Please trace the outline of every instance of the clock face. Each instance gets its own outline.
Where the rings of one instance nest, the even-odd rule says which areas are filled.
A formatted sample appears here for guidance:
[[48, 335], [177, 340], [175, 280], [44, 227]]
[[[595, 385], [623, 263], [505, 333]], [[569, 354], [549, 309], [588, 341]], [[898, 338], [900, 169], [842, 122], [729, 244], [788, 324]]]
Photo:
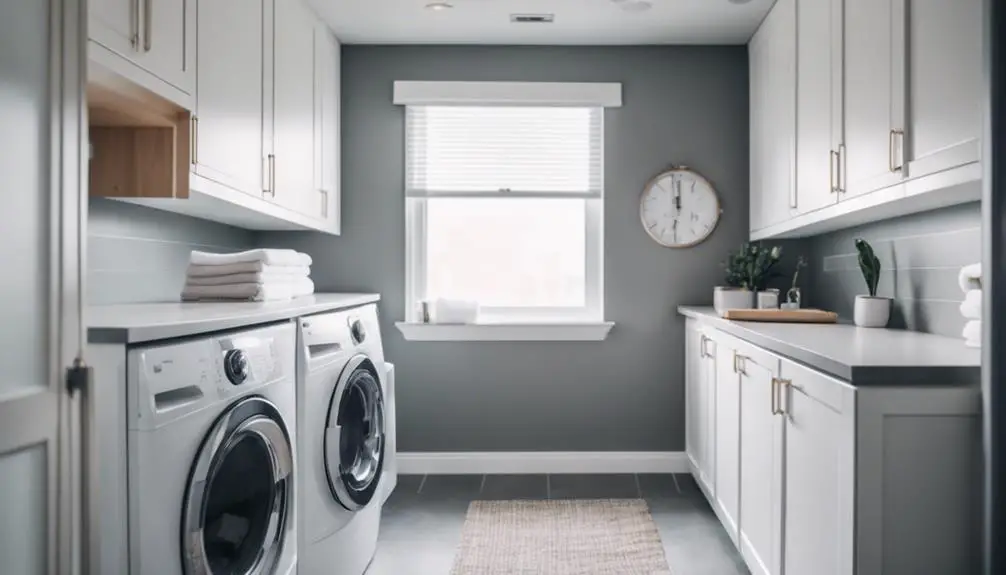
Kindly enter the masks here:
[[706, 239], [714, 230], [718, 222], [721, 212], [717, 195], [709, 182], [698, 174], [685, 168], [674, 168], [657, 176], [646, 186], [641, 197], [640, 210], [642, 224], [653, 240], [666, 247], [687, 247], [695, 245]]

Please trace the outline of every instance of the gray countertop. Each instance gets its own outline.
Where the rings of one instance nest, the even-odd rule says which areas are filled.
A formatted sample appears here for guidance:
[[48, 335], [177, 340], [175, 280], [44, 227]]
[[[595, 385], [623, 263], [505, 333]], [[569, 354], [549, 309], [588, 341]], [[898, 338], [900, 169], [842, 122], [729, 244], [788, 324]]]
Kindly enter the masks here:
[[741, 339], [856, 385], [896, 385], [902, 381], [917, 385], [977, 384], [980, 380], [981, 350], [966, 347], [961, 339], [901, 330], [860, 328], [846, 324], [800, 324], [739, 322], [722, 319], [712, 307], [680, 306], [678, 312]]
[[133, 344], [240, 328], [357, 306], [379, 301], [379, 294], [315, 294], [286, 301], [268, 302], [173, 302], [92, 306], [86, 309], [85, 321], [88, 327], [88, 338], [91, 343], [108, 343]]

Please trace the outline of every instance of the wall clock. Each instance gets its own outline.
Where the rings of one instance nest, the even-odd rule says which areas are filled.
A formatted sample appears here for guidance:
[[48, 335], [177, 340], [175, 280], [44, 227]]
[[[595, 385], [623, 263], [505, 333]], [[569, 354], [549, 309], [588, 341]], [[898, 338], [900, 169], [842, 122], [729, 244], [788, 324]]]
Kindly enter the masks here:
[[684, 166], [672, 168], [657, 175], [645, 187], [640, 199], [640, 214], [643, 227], [652, 239], [662, 246], [674, 248], [690, 247], [702, 242], [713, 233], [722, 212], [716, 191], [703, 176]]

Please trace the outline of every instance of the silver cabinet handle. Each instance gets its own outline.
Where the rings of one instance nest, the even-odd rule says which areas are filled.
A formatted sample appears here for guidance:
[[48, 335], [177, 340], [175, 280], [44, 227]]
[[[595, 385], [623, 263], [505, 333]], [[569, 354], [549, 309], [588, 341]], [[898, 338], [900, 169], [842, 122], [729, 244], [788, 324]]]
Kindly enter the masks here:
[[792, 385], [791, 379], [789, 380], [773, 377], [772, 380], [772, 399], [771, 397], [772, 411], [773, 415], [781, 415], [789, 413], [783, 408], [783, 395], [788, 387]]
[[838, 152], [831, 150], [829, 152], [829, 193], [837, 193], [838, 189], [838, 186], [835, 175]]
[[144, 52], [150, 52], [152, 47], [152, 0], [144, 0]]
[[131, 17], [131, 31], [130, 42], [133, 49], [138, 51], [139, 47], [140, 11], [140, 0], [133, 0], [131, 8], [132, 12]]
[[198, 126], [199, 128], [198, 117], [192, 114], [191, 119], [190, 137], [191, 143], [191, 149], [190, 153], [191, 157], [191, 162], [194, 166], [198, 164]]
[[845, 143], [839, 145], [837, 156], [838, 163], [837, 168], [837, 191], [842, 194], [846, 193], [845, 185], [844, 170], [843, 170], [845, 154]]

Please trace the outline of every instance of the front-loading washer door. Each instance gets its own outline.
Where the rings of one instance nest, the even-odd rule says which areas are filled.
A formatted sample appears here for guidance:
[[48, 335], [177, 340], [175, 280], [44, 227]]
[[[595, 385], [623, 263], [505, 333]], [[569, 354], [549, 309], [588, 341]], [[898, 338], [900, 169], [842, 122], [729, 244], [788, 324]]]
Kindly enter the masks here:
[[385, 410], [383, 394], [377, 369], [371, 360], [364, 355], [357, 355], [351, 359], [341, 373], [330, 402], [324, 440], [325, 469], [330, 489], [337, 502], [350, 511], [356, 511], [366, 506], [375, 496], [383, 467], [385, 443]]
[[181, 540], [183, 572], [189, 575], [231, 574], [240, 575], [255, 575], [273, 572], [282, 553], [288, 533], [292, 528], [293, 461], [290, 434], [277, 408], [270, 402], [260, 397], [248, 397], [233, 404], [218, 418], [203, 441], [192, 467], [184, 501]]

